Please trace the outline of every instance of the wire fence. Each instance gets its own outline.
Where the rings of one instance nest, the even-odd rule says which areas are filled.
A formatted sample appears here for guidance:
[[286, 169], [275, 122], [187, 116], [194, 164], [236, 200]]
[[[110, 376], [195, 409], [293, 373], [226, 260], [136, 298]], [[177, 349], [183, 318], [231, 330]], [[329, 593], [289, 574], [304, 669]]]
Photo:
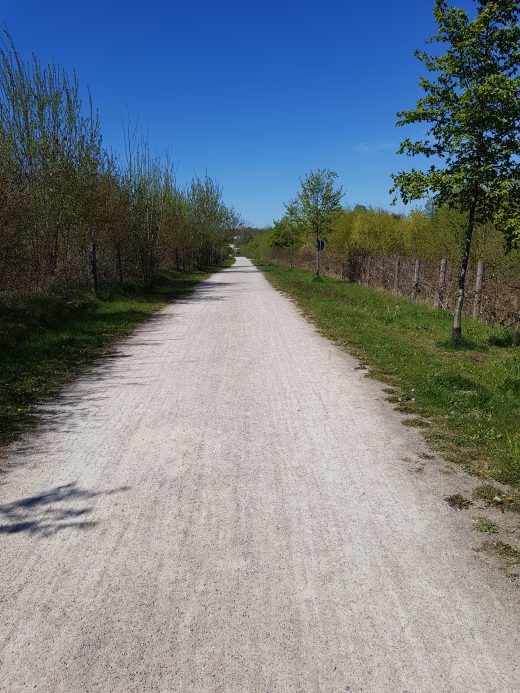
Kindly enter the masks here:
[[[322, 273], [346, 281], [354, 281], [374, 289], [387, 292], [439, 308], [454, 309], [458, 288], [459, 262], [444, 260], [436, 261], [398, 256], [376, 256], [365, 253], [354, 258], [342, 261], [335, 255], [324, 250], [321, 260]], [[475, 261], [470, 264], [466, 278], [464, 313], [490, 324], [498, 324], [508, 328], [520, 328], [520, 279], [518, 269], [495, 265], [491, 262]], [[302, 252], [295, 260], [296, 265], [312, 271], [315, 267], [315, 255], [311, 252]], [[281, 253], [277, 258], [285, 264], [287, 260]]]

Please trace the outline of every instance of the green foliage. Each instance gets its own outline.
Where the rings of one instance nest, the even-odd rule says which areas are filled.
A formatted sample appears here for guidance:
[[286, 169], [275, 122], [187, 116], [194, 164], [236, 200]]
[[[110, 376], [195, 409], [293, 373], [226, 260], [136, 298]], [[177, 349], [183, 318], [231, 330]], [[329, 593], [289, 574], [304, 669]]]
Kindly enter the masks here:
[[484, 483], [473, 490], [473, 496], [475, 499], [482, 500], [486, 503], [486, 505], [498, 508], [503, 511], [507, 510], [515, 512], [520, 512], [520, 496], [518, 492], [505, 492], [494, 485], [489, 483]]
[[484, 516], [474, 516], [472, 519], [473, 528], [477, 531], [487, 533], [498, 533], [499, 529], [495, 522]]
[[272, 257], [272, 250], [275, 246], [272, 242], [273, 228], [267, 228], [252, 236], [247, 243], [243, 244], [241, 252], [249, 257], [262, 258]]
[[287, 217], [283, 217], [282, 219], [274, 223], [274, 227], [271, 233], [271, 246], [279, 248], [289, 248], [293, 249], [299, 246], [302, 242], [302, 229], [299, 225], [294, 223]]
[[293, 263], [294, 251], [301, 247], [304, 241], [305, 228], [300, 219], [296, 203], [291, 203], [286, 206], [286, 214], [278, 221], [274, 221], [274, 226], [270, 234], [270, 238], [269, 242], [272, 247], [280, 249], [288, 249], [290, 252], [291, 267]]
[[319, 275], [319, 261], [320, 253], [317, 247], [319, 239], [323, 241], [327, 239], [341, 210], [340, 204], [343, 194], [341, 187], [335, 189], [335, 180], [337, 173], [328, 169], [319, 169], [315, 171], [310, 171], [300, 183], [300, 189], [296, 198], [285, 205], [286, 212], [283, 218], [276, 222], [270, 238], [270, 245], [278, 249], [289, 248], [292, 267], [294, 250], [304, 244], [305, 240], [314, 242], [316, 249], [316, 274]]
[[436, 207], [447, 206], [468, 214], [459, 278], [459, 286], [451, 336], [460, 340], [466, 276], [475, 225], [494, 221], [512, 244], [518, 236], [518, 191], [520, 142], [518, 136], [520, 125], [520, 27], [518, 23], [520, 12], [517, 0], [476, 0], [476, 18], [471, 20], [464, 10], [449, 6], [446, 0], [436, 0], [434, 12], [439, 32], [428, 41], [447, 47], [445, 53], [417, 51], [417, 56], [431, 76], [421, 77], [420, 83], [425, 95], [417, 101], [416, 109], [400, 112], [398, 126], [427, 123], [428, 129], [423, 138], [415, 141], [408, 138], [401, 143], [399, 153], [436, 159], [426, 171], [414, 169], [394, 175], [394, 191], [398, 191], [405, 203], [428, 196], [434, 199]]
[[[357, 282], [356, 265], [359, 256], [368, 253], [376, 256], [399, 255], [403, 257], [427, 259], [435, 261], [445, 258], [449, 261], [460, 261], [464, 234], [467, 223], [467, 215], [446, 207], [437, 208], [430, 204], [424, 209], [414, 209], [406, 216], [396, 215], [381, 209], [369, 208], [359, 205], [351, 209], [342, 209], [334, 219], [327, 247], [328, 252], [337, 262], [345, 267], [344, 278]], [[505, 253], [504, 235], [492, 224], [477, 226], [473, 247], [473, 258], [482, 260], [497, 270], [520, 272], [520, 248]], [[273, 230], [259, 230], [249, 236], [249, 242], [242, 244], [242, 252], [251, 258], [274, 258], [273, 249], [287, 250], [286, 242], [273, 241]], [[304, 245], [305, 233], [294, 246], [294, 260], [297, 264], [301, 255], [310, 249]]]
[[358, 247], [372, 254], [403, 254], [407, 246], [404, 235], [400, 226], [400, 218], [381, 209], [369, 208], [354, 215], [352, 233], [352, 242]]
[[310, 171], [300, 183], [300, 190], [295, 201], [286, 205], [287, 213], [291, 219], [302, 227], [317, 240], [321, 239], [326, 240], [332, 228], [335, 219], [341, 208], [340, 203], [343, 196], [342, 188], [335, 189], [334, 184], [337, 173], [328, 169], [319, 169], [315, 171]]
[[227, 255], [230, 243], [240, 223], [237, 213], [223, 203], [221, 188], [210, 178], [194, 179], [187, 190], [177, 188], [169, 159], [152, 154], [146, 141], [139, 141], [129, 127], [126, 136], [126, 160], [124, 165], [103, 148], [100, 122], [89, 95], [83, 104], [76, 74], [71, 76], [55, 64], [42, 64], [35, 56], [26, 64], [6, 31], [0, 49], [0, 257], [0, 292], [36, 292], [90, 285], [97, 291], [100, 283], [139, 277], [145, 286], [151, 286], [161, 270], [173, 265], [178, 269], [210, 264]]
[[520, 150], [518, 135], [520, 124], [519, 94], [520, 84], [519, 68], [520, 56], [518, 45], [520, 39], [519, 10], [517, 0], [477, 0], [477, 16], [471, 21], [464, 10], [448, 6], [446, 0], [437, 0], [434, 11], [439, 33], [428, 42], [448, 46], [443, 54], [419, 52], [415, 53], [432, 77], [421, 77], [420, 84], [425, 94], [418, 102], [415, 109], [401, 112], [398, 126], [425, 123], [429, 126], [426, 136], [419, 140], [404, 139], [399, 151], [411, 156], [422, 155], [436, 160], [427, 171], [413, 170], [394, 175], [394, 191], [398, 190], [405, 203], [428, 196], [433, 197], [437, 207], [447, 205], [466, 212], [475, 206], [475, 222], [484, 223], [491, 220], [506, 220], [499, 213], [513, 206], [516, 184], [519, 174], [518, 157]]
[[238, 230], [241, 220], [238, 214], [232, 209], [225, 206], [222, 199], [222, 188], [206, 174], [205, 179], [193, 178], [187, 192], [187, 197], [189, 208], [189, 216], [194, 232], [194, 247], [197, 267], [201, 269], [207, 264], [215, 261], [219, 255], [219, 249], [230, 244]]

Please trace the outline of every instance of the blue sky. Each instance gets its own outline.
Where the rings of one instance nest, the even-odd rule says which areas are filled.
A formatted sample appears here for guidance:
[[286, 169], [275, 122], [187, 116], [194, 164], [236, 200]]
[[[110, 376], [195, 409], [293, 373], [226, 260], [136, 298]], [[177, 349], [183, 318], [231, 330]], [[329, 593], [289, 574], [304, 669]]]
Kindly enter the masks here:
[[[418, 86], [420, 64], [412, 54], [435, 29], [432, 0], [315, 1], [257, 1], [144, 2], [113, 0], [78, 2], [58, 0], [0, 0], [0, 20], [7, 25], [21, 54], [28, 57], [33, 50], [43, 61], [52, 58], [68, 70], [76, 69], [81, 84], [89, 86], [100, 112], [105, 144], [123, 152], [122, 130], [128, 114], [147, 133], [153, 149], [171, 151], [180, 184], [206, 170], [223, 186], [226, 203], [234, 205], [249, 223], [262, 226], [283, 214], [283, 202], [294, 196], [304, 172], [317, 167], [336, 169], [346, 193], [344, 202], [389, 206], [390, 173], [412, 164], [394, 153], [405, 130], [395, 127], [395, 111], [413, 106], [420, 93]], [[474, 5], [470, 0], [455, 3], [467, 9]]]

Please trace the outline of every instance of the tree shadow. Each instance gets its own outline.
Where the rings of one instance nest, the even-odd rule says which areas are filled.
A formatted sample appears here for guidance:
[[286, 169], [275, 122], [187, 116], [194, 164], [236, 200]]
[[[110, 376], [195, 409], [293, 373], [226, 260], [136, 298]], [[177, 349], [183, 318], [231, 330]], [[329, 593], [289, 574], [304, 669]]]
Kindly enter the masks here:
[[259, 270], [255, 267], [247, 267], [241, 266], [237, 267], [233, 266], [225, 270], [226, 273], [258, 273]]
[[517, 347], [520, 346], [520, 332], [511, 330], [502, 330], [504, 331], [497, 332], [493, 334], [488, 337], [488, 342], [491, 346], [503, 348]]
[[176, 301], [177, 304], [187, 304], [210, 301], [222, 301], [227, 299], [223, 292], [216, 293], [217, 290], [224, 289], [229, 293], [236, 285], [236, 283], [232, 285], [228, 282], [212, 281], [204, 283], [199, 286], [191, 293]]
[[438, 341], [437, 346], [445, 351], [450, 351], [454, 352], [463, 351], [472, 351], [485, 349], [486, 345], [463, 336], [457, 339], [448, 338], [448, 339]]
[[7, 535], [15, 535], [23, 533], [45, 537], [52, 536], [64, 529], [75, 529], [86, 530], [98, 525], [97, 521], [86, 519], [94, 509], [85, 502], [100, 496], [111, 495], [129, 490], [130, 486], [124, 486], [107, 491], [91, 491], [78, 487], [76, 483], [63, 484], [52, 489], [33, 496], [29, 496], [0, 506], [0, 534]]

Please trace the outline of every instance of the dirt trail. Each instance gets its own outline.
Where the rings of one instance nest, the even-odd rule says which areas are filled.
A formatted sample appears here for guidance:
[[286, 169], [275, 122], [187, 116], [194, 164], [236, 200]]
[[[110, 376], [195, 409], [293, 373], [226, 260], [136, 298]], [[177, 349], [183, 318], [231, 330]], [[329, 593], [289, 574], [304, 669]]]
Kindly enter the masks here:
[[322, 338], [246, 259], [239, 258], [236, 265], [205, 282], [192, 296], [162, 311], [44, 410], [41, 426], [9, 449], [4, 464], [10, 470], [0, 477], [0, 691], [99, 691], [270, 692], [506, 693], [520, 690], [520, 591], [472, 550], [479, 540], [470, 530], [467, 513], [454, 511], [443, 499], [454, 483], [438, 471], [443, 461], [419, 461], [425, 448], [418, 431], [403, 426], [377, 384], [366, 379], [353, 360]]

